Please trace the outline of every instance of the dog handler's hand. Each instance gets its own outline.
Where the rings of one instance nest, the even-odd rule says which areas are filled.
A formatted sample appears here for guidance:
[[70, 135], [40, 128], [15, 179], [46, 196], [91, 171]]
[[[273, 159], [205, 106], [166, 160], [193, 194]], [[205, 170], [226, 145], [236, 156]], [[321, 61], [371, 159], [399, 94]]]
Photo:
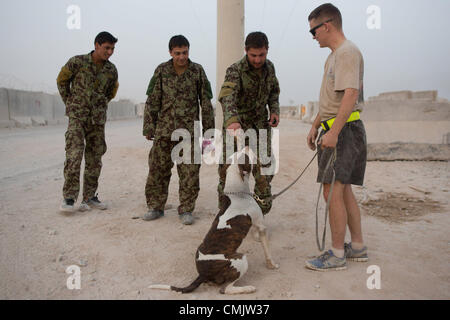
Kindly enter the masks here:
[[[206, 149], [211, 147], [210, 147], [213, 142], [213, 140], [211, 139], [203, 139], [202, 144], [202, 154], [204, 154]], [[211, 146], [213, 147], [214, 145]]]
[[231, 130], [233, 131], [233, 135], [234, 134], [236, 130], [242, 129], [241, 125], [239, 124], [241, 123], [236, 122], [235, 123], [231, 123], [227, 128], [227, 130]]
[[315, 142], [317, 138], [318, 134], [318, 129], [314, 127], [312, 127], [307, 137], [307, 143], [309, 148], [314, 151], [316, 150], [316, 146]]
[[321, 147], [322, 149], [329, 148], [336, 148], [337, 143], [338, 139], [338, 135], [335, 134], [331, 131], [328, 132], [322, 136], [321, 141]]

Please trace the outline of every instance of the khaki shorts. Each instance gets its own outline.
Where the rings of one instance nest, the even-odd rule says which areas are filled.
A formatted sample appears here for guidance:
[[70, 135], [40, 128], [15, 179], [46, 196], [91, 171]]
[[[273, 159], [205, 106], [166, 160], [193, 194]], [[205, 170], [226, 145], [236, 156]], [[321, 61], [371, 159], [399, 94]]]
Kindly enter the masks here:
[[[337, 146], [337, 156], [334, 164], [335, 174], [335, 180], [345, 184], [363, 185], [367, 156], [367, 148], [365, 128], [361, 120], [346, 123], [339, 134]], [[318, 173], [317, 182], [328, 184], [332, 182], [333, 165], [331, 164], [327, 171], [325, 171], [329, 158], [333, 153], [333, 149], [329, 148], [322, 150], [319, 145], [318, 158]], [[320, 138], [326, 133], [323, 129], [318, 137]]]

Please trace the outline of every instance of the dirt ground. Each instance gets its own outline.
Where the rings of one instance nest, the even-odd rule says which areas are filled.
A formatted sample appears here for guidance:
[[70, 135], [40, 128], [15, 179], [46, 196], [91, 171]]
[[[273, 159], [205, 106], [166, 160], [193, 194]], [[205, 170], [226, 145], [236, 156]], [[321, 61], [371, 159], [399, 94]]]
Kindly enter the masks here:
[[[368, 162], [364, 187], [355, 187], [354, 191], [362, 208], [362, 221], [365, 241], [369, 249], [369, 263], [348, 262], [348, 270], [324, 273], [307, 270], [303, 261], [318, 253], [315, 238], [315, 209], [319, 185], [315, 183], [317, 167], [315, 162], [297, 184], [275, 201], [271, 212], [266, 218], [273, 257], [280, 266], [278, 270], [266, 270], [261, 245], [250, 236], [245, 239], [239, 251], [248, 255], [249, 271], [237, 284], [256, 286], [256, 293], [238, 296], [222, 296], [216, 287], [203, 285], [191, 294], [183, 295], [173, 292], [148, 289], [149, 284], [159, 283], [180, 286], [188, 285], [196, 276], [194, 255], [217, 212], [216, 188], [218, 178], [216, 165], [203, 165], [201, 171], [201, 189], [195, 212], [196, 222], [191, 226], [182, 226], [176, 214], [178, 178], [174, 168], [168, 203], [172, 208], [167, 210], [164, 218], [149, 222], [132, 218], [146, 213], [144, 188], [148, 170], [147, 160], [151, 144], [141, 136], [142, 119], [108, 122], [106, 131], [108, 148], [100, 181], [99, 198], [111, 207], [106, 212], [95, 210], [62, 215], [58, 210], [62, 197], [65, 125], [23, 129], [0, 129], [0, 299], [251, 299], [450, 299], [450, 248], [449, 217], [450, 162]], [[277, 192], [289, 184], [314, 156], [305, 143], [309, 126], [298, 121], [283, 119], [280, 129], [280, 169], [273, 181], [273, 191]], [[66, 285], [69, 276], [65, 269], [72, 265], [79, 265], [81, 272], [81, 290], [69, 290]], [[377, 265], [381, 273], [381, 289], [368, 289], [368, 266]], [[322, 230], [323, 213], [321, 209], [319, 221]], [[327, 246], [331, 242], [327, 225]]]

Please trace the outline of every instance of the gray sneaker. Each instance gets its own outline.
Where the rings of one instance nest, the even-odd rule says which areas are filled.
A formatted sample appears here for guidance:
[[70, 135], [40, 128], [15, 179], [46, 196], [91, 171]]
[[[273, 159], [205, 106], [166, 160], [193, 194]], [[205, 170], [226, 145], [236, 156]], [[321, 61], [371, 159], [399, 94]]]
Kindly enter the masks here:
[[193, 214], [189, 212], [185, 212], [178, 216], [181, 220], [182, 224], [187, 225], [192, 225], [194, 223], [194, 219], [192, 215]]
[[329, 250], [321, 255], [314, 259], [306, 261], [306, 267], [313, 270], [322, 271], [326, 271], [335, 270], [333, 271], [342, 270], [346, 270], [346, 261], [345, 254], [343, 258], [339, 258], [335, 256], [332, 250]]
[[[93, 197], [86, 201], [81, 202], [83, 203], [84, 202], [91, 208], [93, 208], [101, 210], [105, 210], [108, 208], [106, 204], [101, 202], [96, 195], [96, 196]], [[81, 210], [81, 205], [80, 208]]]
[[71, 212], [71, 213], [75, 211], [75, 209], [74, 204], [76, 202], [72, 199], [64, 199], [60, 207], [60, 211], [63, 212]]
[[157, 219], [163, 216], [164, 216], [164, 212], [162, 210], [158, 210], [154, 209], [152, 210], [150, 210], [146, 213], [144, 215], [142, 219], [146, 221], [149, 221]]
[[368, 261], [367, 248], [365, 245], [361, 250], [356, 250], [352, 248], [351, 243], [346, 243], [344, 244], [345, 256], [348, 260], [360, 262], [366, 262]]

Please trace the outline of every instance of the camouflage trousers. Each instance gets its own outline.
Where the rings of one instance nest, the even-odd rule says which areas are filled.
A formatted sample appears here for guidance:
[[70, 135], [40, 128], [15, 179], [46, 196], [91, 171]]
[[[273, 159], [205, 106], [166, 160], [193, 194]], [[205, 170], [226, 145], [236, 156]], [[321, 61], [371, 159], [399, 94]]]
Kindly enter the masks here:
[[[258, 151], [260, 144], [260, 137], [258, 133], [257, 138], [257, 146], [250, 146], [247, 140], [245, 145], [248, 145], [258, 157], [258, 161], [252, 168], [252, 174], [255, 181], [254, 194], [264, 201], [261, 202], [257, 201], [264, 215], [270, 212], [272, 205], [272, 200], [263, 200], [272, 196], [271, 189], [271, 182], [273, 178], [273, 175], [263, 175], [261, 171], [262, 168], [268, 168], [274, 165], [275, 160], [271, 152], [271, 130], [269, 126], [263, 123], [258, 127], [267, 130], [267, 154], [272, 160], [267, 164], [262, 165], [260, 159]], [[228, 166], [225, 161], [226, 153], [226, 132], [224, 129], [223, 134], [223, 152], [222, 156], [223, 164], [219, 164], [219, 180], [218, 189], [219, 209], [223, 205], [221, 201], [226, 181], [226, 173]], [[241, 117], [241, 123], [244, 131], [252, 127], [243, 125]]]
[[[145, 193], [148, 209], [163, 210], [168, 198], [168, 189], [174, 163], [171, 158], [172, 149], [179, 143], [170, 140], [170, 138], [156, 138], [153, 143], [149, 156], [148, 162], [149, 166], [149, 171], [145, 189]], [[193, 164], [177, 163], [177, 169], [179, 180], [179, 200], [180, 204], [178, 208], [178, 213], [181, 214], [185, 212], [193, 212], [195, 208], [195, 204], [200, 188], [199, 180], [200, 164]], [[193, 163], [194, 156], [193, 155], [193, 147], [191, 157]]]
[[80, 170], [83, 154], [85, 158], [85, 165], [83, 187], [83, 199], [88, 199], [94, 196], [98, 186], [98, 181], [102, 166], [101, 158], [105, 153], [107, 149], [105, 138], [105, 125], [92, 124], [88, 121], [84, 121], [74, 118], [69, 118], [69, 122], [67, 130], [65, 134], [65, 145], [66, 157], [64, 167], [64, 176], [63, 197], [66, 199], [72, 199], [76, 201], [78, 197], [80, 189]]

